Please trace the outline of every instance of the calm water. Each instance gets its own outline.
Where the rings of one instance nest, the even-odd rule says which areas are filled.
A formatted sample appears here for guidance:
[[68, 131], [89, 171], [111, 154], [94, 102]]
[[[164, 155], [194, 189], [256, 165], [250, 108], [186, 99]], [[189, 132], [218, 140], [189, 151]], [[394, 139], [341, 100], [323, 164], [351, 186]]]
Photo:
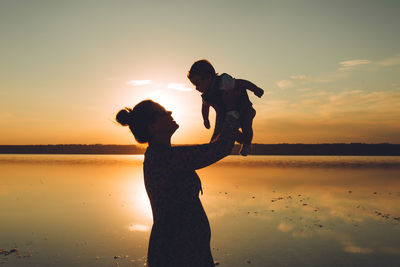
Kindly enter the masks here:
[[[203, 182], [204, 194], [201, 198], [209, 218], [212, 231], [212, 244], [214, 258], [223, 266], [400, 266], [400, 157], [307, 157], [261, 156], [244, 157], [232, 156], [217, 164], [198, 171]], [[144, 189], [142, 171], [143, 156], [47, 155], [0, 155], [0, 266], [143, 266], [145, 258], [152, 219], [149, 203]], [[14, 247], [17, 251], [7, 255]]]

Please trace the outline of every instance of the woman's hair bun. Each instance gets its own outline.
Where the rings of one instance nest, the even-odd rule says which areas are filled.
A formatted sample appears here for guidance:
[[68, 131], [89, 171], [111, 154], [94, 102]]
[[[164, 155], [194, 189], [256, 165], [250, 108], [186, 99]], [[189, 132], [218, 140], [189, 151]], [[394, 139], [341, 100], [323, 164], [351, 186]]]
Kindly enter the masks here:
[[132, 108], [126, 108], [119, 111], [116, 116], [116, 121], [123, 126], [129, 126], [129, 128], [138, 143], [147, 143], [151, 136], [148, 130], [148, 126], [156, 121], [157, 117], [157, 111], [164, 107], [156, 103], [151, 100], [143, 100]]
[[126, 108], [119, 111], [116, 116], [116, 121], [122, 125], [122, 126], [126, 126], [130, 124], [132, 120], [132, 113], [131, 115], [132, 110], [128, 108]]

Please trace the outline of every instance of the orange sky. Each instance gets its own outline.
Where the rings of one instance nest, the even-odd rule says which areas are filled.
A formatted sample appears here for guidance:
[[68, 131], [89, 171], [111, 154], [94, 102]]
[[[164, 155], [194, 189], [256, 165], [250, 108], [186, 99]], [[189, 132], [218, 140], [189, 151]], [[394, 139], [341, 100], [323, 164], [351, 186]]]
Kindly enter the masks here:
[[349, 3], [324, 3], [317, 1], [262, 1], [249, 4], [244, 1], [203, 1], [199, 3], [178, 1], [158, 2], [114, 1], [50, 2], [40, 1], [2, 1], [0, 11], [1, 34], [0, 97], [0, 144], [58, 144], [83, 143], [126, 144], [135, 143], [128, 129], [115, 124], [114, 118], [119, 109], [149, 98], [159, 102], [171, 110], [180, 127], [173, 138], [173, 143], [200, 143], [209, 141], [212, 131], [205, 129], [202, 122], [200, 96], [187, 79], [186, 74], [194, 60], [208, 58], [219, 73], [226, 72], [237, 78], [248, 79], [264, 89], [266, 94], [261, 100], [248, 92], [257, 112], [254, 124], [254, 143], [314, 143], [337, 142], [400, 143], [400, 34], [399, 3], [395, 1], [380, 3], [376, 1], [356, 1]]

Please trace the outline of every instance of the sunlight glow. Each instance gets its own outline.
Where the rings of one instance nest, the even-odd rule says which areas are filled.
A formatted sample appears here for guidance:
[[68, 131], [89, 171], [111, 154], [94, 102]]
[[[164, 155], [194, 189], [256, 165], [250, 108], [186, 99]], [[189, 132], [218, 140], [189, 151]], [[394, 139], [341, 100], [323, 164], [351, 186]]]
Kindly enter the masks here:
[[185, 84], [175, 83], [169, 83], [168, 86], [169, 89], [172, 89], [180, 91], [192, 91], [192, 89], [188, 87], [185, 86]]
[[158, 103], [168, 110], [172, 112], [173, 117], [177, 122], [181, 121], [182, 117], [182, 102], [178, 96], [174, 94], [169, 90], [156, 90], [149, 94], [147, 98], [152, 100]]
[[[132, 209], [134, 212], [138, 212], [138, 210], [141, 217], [141, 221], [148, 222], [152, 222], [152, 212], [150, 202], [148, 198], [147, 194], [142, 184], [138, 184], [134, 187], [139, 188], [141, 188], [137, 193], [132, 195], [131, 198], [131, 203], [133, 203]], [[136, 228], [140, 228], [138, 225], [140, 224], [132, 224], [132, 227], [136, 227], [135, 230], [140, 231]], [[130, 226], [130, 230], [133, 231], [131, 228]]]
[[131, 232], [136, 231], [145, 232], [150, 230], [150, 226], [141, 224], [133, 224], [128, 227]]

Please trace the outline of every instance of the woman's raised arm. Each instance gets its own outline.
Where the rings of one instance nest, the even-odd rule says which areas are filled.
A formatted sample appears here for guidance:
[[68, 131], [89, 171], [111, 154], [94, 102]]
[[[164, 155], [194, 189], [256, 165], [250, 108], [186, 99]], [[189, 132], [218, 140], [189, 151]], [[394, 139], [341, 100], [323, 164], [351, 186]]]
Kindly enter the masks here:
[[157, 169], [161, 170], [178, 171], [194, 170], [202, 168], [214, 163], [228, 155], [229, 155], [232, 150], [235, 141], [239, 126], [239, 115], [236, 109], [240, 91], [236, 90], [231, 90], [229, 91], [224, 91], [222, 97], [226, 112], [224, 121], [220, 136], [213, 142], [208, 144], [188, 146], [177, 146], [166, 149], [163, 149], [155, 151], [150, 150], [146, 157], [149, 159], [148, 163], [153, 162], [157, 165]]
[[158, 168], [166, 168], [172, 171], [179, 171], [194, 170], [202, 168], [212, 164], [230, 154], [234, 145], [239, 125], [238, 119], [229, 114], [226, 114], [222, 131], [220, 135], [216, 141], [212, 143], [200, 145], [184, 146], [175, 146], [162, 152], [158, 151], [155, 153], [154, 158], [157, 162]]

